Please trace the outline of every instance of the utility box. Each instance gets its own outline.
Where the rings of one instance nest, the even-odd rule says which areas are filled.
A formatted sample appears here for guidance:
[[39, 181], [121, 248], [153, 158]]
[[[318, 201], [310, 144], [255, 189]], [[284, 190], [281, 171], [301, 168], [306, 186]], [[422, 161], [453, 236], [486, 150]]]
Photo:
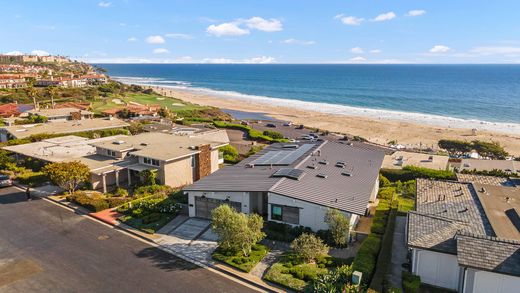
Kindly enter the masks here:
[[362, 278], [362, 272], [356, 271], [355, 270], [352, 274], [352, 284], [355, 285], [359, 286], [361, 282]]

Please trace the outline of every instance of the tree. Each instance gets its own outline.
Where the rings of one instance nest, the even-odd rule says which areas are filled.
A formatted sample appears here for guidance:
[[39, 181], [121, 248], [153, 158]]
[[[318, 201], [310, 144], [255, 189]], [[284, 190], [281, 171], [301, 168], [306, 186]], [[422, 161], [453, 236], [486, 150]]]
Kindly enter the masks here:
[[37, 106], [36, 99], [37, 91], [34, 87], [33, 84], [30, 84], [27, 90], [27, 94], [31, 99], [32, 97], [34, 107], [36, 108]]
[[43, 172], [48, 176], [53, 183], [68, 191], [72, 195], [79, 186], [79, 185], [89, 180], [90, 176], [90, 171], [89, 167], [82, 163], [78, 161], [74, 161], [70, 162], [61, 162], [51, 163], [47, 165], [43, 168]]
[[54, 100], [57, 94], [57, 87], [53, 86], [49, 86], [47, 89], [47, 93], [51, 100], [51, 108], [53, 108], [55, 107], [55, 103]]
[[157, 183], [157, 171], [155, 170], [144, 170], [139, 174], [142, 176], [144, 185], [156, 185]]
[[303, 233], [291, 243], [290, 247], [297, 256], [307, 263], [313, 262], [318, 258], [327, 255], [329, 248], [325, 245], [321, 239], [317, 237], [313, 234]]
[[329, 225], [329, 230], [331, 234], [333, 242], [338, 246], [344, 246], [347, 242], [350, 230], [349, 219], [342, 213], [336, 209], [329, 209], [325, 216], [325, 222]]
[[459, 156], [463, 155], [471, 151], [473, 147], [471, 143], [465, 141], [455, 140], [449, 140], [443, 139], [445, 140], [439, 140], [438, 145], [441, 148], [447, 150], [450, 155]]
[[228, 145], [221, 147], [219, 150], [223, 153], [224, 161], [228, 163], [236, 163], [239, 159], [239, 155], [238, 150], [234, 147], [230, 145]]
[[494, 159], [504, 159], [509, 155], [498, 142], [486, 142], [475, 140], [472, 143], [474, 148], [479, 154], [480, 155], [484, 157], [488, 157]]
[[263, 218], [256, 214], [247, 215], [236, 211], [227, 204], [223, 204], [212, 211], [212, 228], [218, 236], [218, 242], [221, 250], [234, 252], [241, 251], [244, 256], [248, 256], [251, 251], [251, 247], [256, 243], [263, 239], [266, 235], [262, 232], [263, 224]]

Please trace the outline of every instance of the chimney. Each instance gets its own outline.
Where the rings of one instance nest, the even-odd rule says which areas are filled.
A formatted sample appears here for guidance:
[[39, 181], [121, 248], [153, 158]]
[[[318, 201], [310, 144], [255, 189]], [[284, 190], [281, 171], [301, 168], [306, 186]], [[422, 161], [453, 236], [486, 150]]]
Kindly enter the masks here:
[[208, 144], [203, 144], [205, 145], [200, 145], [196, 148], [200, 151], [199, 152], [196, 156], [194, 179], [195, 181], [200, 179], [210, 174], [211, 174], [211, 146]]

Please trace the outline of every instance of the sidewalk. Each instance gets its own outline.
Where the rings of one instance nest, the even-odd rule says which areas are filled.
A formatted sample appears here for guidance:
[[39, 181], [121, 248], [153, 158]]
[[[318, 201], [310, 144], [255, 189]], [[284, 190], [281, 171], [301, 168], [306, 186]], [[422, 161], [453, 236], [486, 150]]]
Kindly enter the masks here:
[[[257, 276], [239, 271], [223, 264], [218, 263], [212, 260], [211, 254], [217, 246], [216, 240], [209, 240], [214, 238], [210, 230], [206, 230], [200, 235], [196, 235], [196, 239], [181, 239], [170, 234], [190, 218], [183, 216], [179, 216], [174, 219], [155, 234], [148, 234], [118, 221], [115, 216], [118, 213], [110, 209], [95, 213], [73, 203], [68, 202], [63, 195], [59, 195], [63, 192], [59, 187], [48, 185], [41, 187], [31, 188], [32, 195], [43, 198], [56, 203], [73, 210], [79, 214], [87, 215], [114, 227], [120, 229], [149, 242], [159, 245], [160, 248], [166, 251], [202, 267], [211, 268], [247, 283], [255, 286], [261, 290], [267, 292], [286, 292], [286, 291], [270, 285]], [[24, 190], [28, 187], [15, 182], [15, 186]]]
[[389, 282], [393, 287], [402, 289], [402, 263], [406, 262], [407, 253], [407, 249], [405, 243], [405, 235], [406, 217], [398, 216], [396, 218], [395, 227], [392, 250], [391, 269], [390, 278]]

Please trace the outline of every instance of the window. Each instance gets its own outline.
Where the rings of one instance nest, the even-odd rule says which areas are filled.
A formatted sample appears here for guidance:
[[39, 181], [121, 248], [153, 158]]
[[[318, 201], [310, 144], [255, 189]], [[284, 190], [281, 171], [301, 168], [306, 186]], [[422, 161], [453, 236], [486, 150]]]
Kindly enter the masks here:
[[274, 220], [279, 220], [281, 221], [283, 217], [282, 215], [283, 207], [278, 205], [272, 205], [271, 208], [271, 219]]
[[191, 167], [194, 168], [196, 164], [195, 165], [195, 160], [196, 160], [195, 156], [192, 156], [191, 159]]
[[149, 158], [145, 157], [143, 157], [143, 160], [144, 164], [156, 166], [160, 166], [160, 164], [159, 160]]
[[108, 155], [114, 157], [116, 156], [116, 152], [111, 150], [108, 150]]

